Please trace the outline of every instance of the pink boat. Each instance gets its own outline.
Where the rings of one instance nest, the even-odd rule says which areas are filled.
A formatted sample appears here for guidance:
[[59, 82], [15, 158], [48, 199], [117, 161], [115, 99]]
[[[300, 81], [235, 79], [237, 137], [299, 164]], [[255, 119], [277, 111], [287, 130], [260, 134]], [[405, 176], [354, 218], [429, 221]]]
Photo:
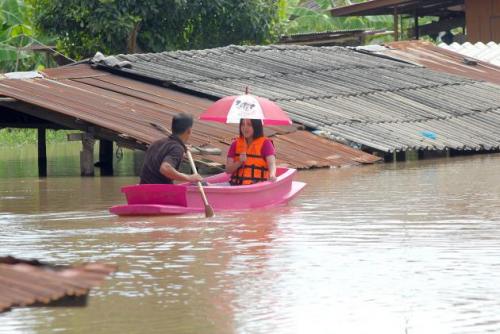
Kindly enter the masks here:
[[[275, 206], [286, 203], [301, 191], [306, 184], [292, 179], [296, 173], [295, 169], [277, 167], [277, 179], [274, 183], [268, 181], [250, 185], [237, 186], [217, 185], [219, 183], [229, 182], [230, 174], [222, 173], [204, 179], [210, 184], [204, 187], [207, 198], [214, 211], [243, 210]], [[126, 186], [121, 189], [125, 194], [128, 204], [114, 206], [109, 209], [111, 213], [122, 216], [135, 215], [167, 215], [204, 212], [205, 208], [199, 190], [196, 185], [187, 183], [173, 185], [169, 184], [151, 184]]]

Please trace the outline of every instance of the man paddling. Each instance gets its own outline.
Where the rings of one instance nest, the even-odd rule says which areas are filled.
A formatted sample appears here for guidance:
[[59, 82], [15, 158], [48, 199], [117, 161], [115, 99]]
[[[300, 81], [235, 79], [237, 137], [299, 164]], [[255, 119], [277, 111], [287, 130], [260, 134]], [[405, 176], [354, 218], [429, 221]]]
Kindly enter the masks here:
[[193, 120], [192, 116], [184, 113], [179, 113], [173, 117], [171, 129], [172, 134], [168, 137], [156, 141], [150, 145], [146, 153], [140, 176], [140, 184], [171, 184], [175, 181], [180, 181], [195, 182], [202, 181], [202, 177], [197, 173], [189, 175], [178, 171], [185, 153], [187, 149], [186, 146], [192, 132]]

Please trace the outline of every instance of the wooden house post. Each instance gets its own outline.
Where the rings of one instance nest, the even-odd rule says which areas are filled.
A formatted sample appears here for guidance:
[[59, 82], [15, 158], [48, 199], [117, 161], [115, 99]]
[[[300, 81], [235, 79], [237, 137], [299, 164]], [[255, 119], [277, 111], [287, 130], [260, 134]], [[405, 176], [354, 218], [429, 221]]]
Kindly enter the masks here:
[[394, 10], [393, 18], [394, 20], [394, 41], [398, 41], [399, 39], [399, 31], [398, 24], [399, 24], [398, 20], [398, 16], [397, 7], [395, 7]]
[[414, 16], [414, 31], [415, 39], [418, 40], [419, 40], [420, 35], [419, 26], [419, 18], [417, 12], [418, 11], [415, 11]]
[[47, 175], [47, 163], [46, 142], [46, 128], [40, 126], [37, 130], [38, 148], [38, 173], [39, 177], [46, 177]]
[[105, 139], [99, 139], [99, 166], [101, 169], [101, 175], [106, 176], [113, 176], [113, 142]]

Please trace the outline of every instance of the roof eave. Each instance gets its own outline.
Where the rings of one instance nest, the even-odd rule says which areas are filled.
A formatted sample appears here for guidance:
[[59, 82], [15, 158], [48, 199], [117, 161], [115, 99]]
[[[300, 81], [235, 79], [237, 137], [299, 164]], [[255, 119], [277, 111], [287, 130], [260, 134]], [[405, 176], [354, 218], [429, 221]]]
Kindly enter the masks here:
[[347, 16], [362, 16], [385, 15], [401, 14], [413, 14], [418, 13], [419, 16], [433, 15], [448, 15], [454, 13], [455, 11], [449, 9], [449, 6], [463, 4], [463, 0], [448, 0], [437, 1], [436, 3], [430, 2], [424, 2], [417, 0], [374, 0], [366, 2], [332, 9], [330, 12], [332, 16], [336, 17]]

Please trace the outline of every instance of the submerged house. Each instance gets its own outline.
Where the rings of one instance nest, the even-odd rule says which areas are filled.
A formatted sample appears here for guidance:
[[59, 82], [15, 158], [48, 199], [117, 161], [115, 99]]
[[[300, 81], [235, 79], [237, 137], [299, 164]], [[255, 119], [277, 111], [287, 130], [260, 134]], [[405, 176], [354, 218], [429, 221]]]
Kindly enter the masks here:
[[[82, 141], [81, 164], [81, 175], [94, 175], [93, 149], [97, 139], [99, 143], [99, 163], [102, 175], [113, 175], [113, 142], [122, 147], [144, 151], [150, 143], [168, 134], [172, 116], [182, 111], [190, 113], [196, 117], [217, 99], [184, 90], [174, 84], [164, 85], [150, 79], [132, 78], [105, 70], [93, 68], [88, 62], [47, 70], [43, 74], [21, 79], [11, 79], [5, 78], [0, 80], [0, 127], [38, 128], [38, 152], [39, 176], [47, 176], [47, 160], [45, 142], [45, 129], [76, 129], [84, 133], [73, 138]], [[266, 127], [266, 135], [271, 136], [278, 151], [277, 158], [280, 164], [298, 168], [305, 168], [354, 165], [377, 162], [379, 158], [351, 147], [316, 136], [299, 124], [286, 127]], [[196, 121], [191, 142], [195, 145], [219, 148], [223, 155], [195, 156], [199, 165], [207, 172], [219, 169], [225, 162], [225, 155], [233, 138], [237, 133], [237, 127], [221, 124]]]
[[[455, 153], [465, 151], [495, 151], [500, 145], [500, 86], [465, 77], [433, 71], [416, 64], [369, 52], [338, 47], [320, 47], [273, 45], [269, 46], [231, 46], [214, 49], [96, 57], [88, 63], [47, 70], [42, 78], [0, 81], [0, 123], [27, 124], [41, 128], [55, 126], [80, 130], [101, 141], [102, 161], [109, 155], [109, 143], [113, 141], [122, 146], [143, 149], [154, 140], [166, 134], [161, 126], [167, 126], [175, 113], [185, 110], [197, 116], [215, 100], [224, 96], [242, 94], [248, 86], [250, 93], [276, 101], [293, 119], [295, 126], [269, 128], [268, 133], [276, 143], [279, 162], [301, 168], [369, 163], [379, 160], [373, 154], [388, 160], [427, 155]], [[194, 145], [208, 145], [222, 149], [222, 156], [198, 157], [198, 162], [211, 166], [224, 164], [225, 152], [237, 130], [223, 124], [196, 122], [193, 140]]]
[[241, 94], [247, 85], [252, 93], [274, 100], [286, 110], [295, 122], [326, 137], [390, 159], [395, 152], [417, 151], [422, 155], [430, 151], [496, 150], [500, 145], [500, 135], [496, 129], [500, 126], [500, 87], [465, 77], [436, 72], [411, 63], [339, 47], [276, 46], [231, 46], [222, 48], [194, 51], [167, 52], [154, 54], [118, 55], [117, 59], [131, 62], [131, 68], [111, 68], [105, 64], [96, 64], [100, 68], [132, 77], [152, 80], [161, 85], [176, 87], [190, 93], [218, 98], [226, 95]]

